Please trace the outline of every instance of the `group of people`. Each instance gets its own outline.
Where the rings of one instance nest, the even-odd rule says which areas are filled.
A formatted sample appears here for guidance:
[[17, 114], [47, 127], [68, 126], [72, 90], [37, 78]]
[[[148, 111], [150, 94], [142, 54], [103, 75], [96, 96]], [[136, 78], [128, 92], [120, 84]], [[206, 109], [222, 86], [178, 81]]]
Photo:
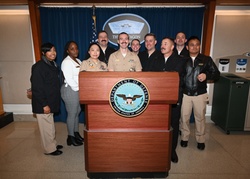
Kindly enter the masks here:
[[79, 102], [78, 88], [78, 77], [80, 71], [151, 71], [160, 72], [164, 71], [171, 72], [178, 72], [179, 76], [179, 95], [177, 103], [172, 105], [171, 112], [171, 125], [173, 129], [173, 133], [171, 158], [171, 162], [178, 163], [178, 157], [176, 150], [179, 133], [181, 133], [181, 147], [187, 147], [190, 134], [189, 120], [192, 110], [194, 114], [196, 128], [195, 133], [197, 143], [197, 147], [200, 151], [205, 149], [205, 122], [206, 105], [208, 100], [207, 89], [207, 80], [218, 80], [221, 74], [210, 56], [204, 55], [200, 53], [200, 47], [201, 43], [198, 37], [192, 36], [187, 40], [184, 32], [177, 32], [175, 39], [168, 37], [164, 37], [161, 42], [161, 50], [156, 50], [157, 39], [154, 33], [147, 33], [144, 38], [146, 50], [141, 52], [140, 49], [141, 45], [139, 39], [134, 39], [130, 42], [129, 36], [126, 32], [119, 33], [117, 42], [120, 48], [116, 50], [108, 46], [108, 33], [102, 30], [98, 35], [97, 43], [91, 43], [84, 61], [78, 59], [79, 52], [77, 43], [73, 41], [67, 43], [64, 50], [64, 59], [62, 63], [61, 68], [63, 79], [63, 84], [60, 88], [59, 75], [59, 71], [54, 61], [56, 57], [56, 51], [54, 45], [47, 43], [42, 45], [42, 59], [33, 65], [31, 78], [32, 100], [32, 107], [33, 111], [37, 116], [43, 146], [45, 154], [56, 155], [62, 154], [63, 145], [57, 145], [55, 138], [55, 129], [53, 119], [53, 113], [59, 112], [60, 100], [60, 95], [65, 104], [68, 115], [67, 118], [67, 126], [68, 132], [67, 145], [79, 146], [83, 144], [84, 140], [79, 133], [79, 114], [81, 110]]

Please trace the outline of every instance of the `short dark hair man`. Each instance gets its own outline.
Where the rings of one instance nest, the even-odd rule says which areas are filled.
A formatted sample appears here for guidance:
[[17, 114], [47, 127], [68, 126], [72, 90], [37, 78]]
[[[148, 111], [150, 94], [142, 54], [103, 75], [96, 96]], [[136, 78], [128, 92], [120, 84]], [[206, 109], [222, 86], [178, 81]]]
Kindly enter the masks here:
[[195, 135], [196, 135], [197, 147], [200, 151], [205, 149], [205, 126], [206, 120], [205, 122], [206, 105], [208, 100], [207, 87], [207, 80], [218, 80], [220, 76], [220, 72], [210, 56], [206, 56], [200, 53], [200, 40], [197, 36], [193, 36], [188, 39], [187, 48], [190, 56], [187, 60], [184, 71], [183, 100], [181, 111], [181, 147], [187, 147], [190, 134], [189, 121], [192, 110], [193, 108], [194, 113], [196, 130]]
[[189, 53], [186, 47], [186, 41], [187, 43], [186, 34], [183, 32], [179, 32], [176, 34], [175, 41], [174, 39], [175, 44], [174, 53], [175, 53], [180, 56], [183, 57], [189, 57]]
[[[98, 40], [97, 38], [98, 43], [101, 48], [102, 49], [100, 53], [99, 60], [107, 64], [108, 64], [108, 60], [110, 55], [111, 54], [116, 51], [115, 49], [109, 46], [108, 45], [109, 40], [108, 38], [108, 34], [107, 32], [103, 30], [98, 33]], [[88, 59], [90, 56], [88, 52], [85, 57], [85, 59]]]
[[142, 67], [142, 71], [160, 71], [162, 70], [161, 62], [163, 58], [164, 58], [161, 52], [155, 48], [157, 42], [155, 34], [151, 33], [149, 33], [144, 36], [145, 46], [146, 50], [140, 53], [139, 56], [141, 63]]

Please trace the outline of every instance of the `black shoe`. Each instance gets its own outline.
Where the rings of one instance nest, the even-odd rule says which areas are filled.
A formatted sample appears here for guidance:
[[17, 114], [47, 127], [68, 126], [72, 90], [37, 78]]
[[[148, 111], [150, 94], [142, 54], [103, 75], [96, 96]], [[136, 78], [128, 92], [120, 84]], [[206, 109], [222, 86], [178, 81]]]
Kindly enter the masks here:
[[80, 146], [84, 144], [82, 142], [77, 140], [74, 136], [68, 136], [67, 141], [67, 145], [70, 146], [71, 145], [76, 146]]
[[171, 160], [173, 163], [178, 163], [178, 157], [176, 151], [174, 151], [173, 153], [172, 151]]
[[46, 154], [46, 155], [50, 155], [57, 156], [62, 154], [63, 152], [59, 150], [57, 150], [51, 153]]
[[182, 139], [180, 145], [183, 147], [187, 147], [188, 145], [188, 141], [184, 141]]
[[84, 142], [84, 138], [82, 138], [80, 134], [78, 133], [80, 132], [74, 132], [74, 135], [77, 140], [81, 142]]
[[58, 150], [62, 149], [64, 147], [61, 145], [57, 145], [56, 148]]
[[197, 147], [199, 150], [204, 150], [205, 148], [205, 143], [199, 143], [198, 142]]

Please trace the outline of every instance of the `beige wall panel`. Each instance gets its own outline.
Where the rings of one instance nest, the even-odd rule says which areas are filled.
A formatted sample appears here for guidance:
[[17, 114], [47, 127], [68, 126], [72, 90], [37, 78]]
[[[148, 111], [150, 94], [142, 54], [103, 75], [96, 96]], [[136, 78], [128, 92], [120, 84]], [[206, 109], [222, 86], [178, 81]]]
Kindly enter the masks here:
[[31, 100], [27, 98], [26, 93], [26, 89], [30, 87], [30, 82], [29, 80], [30, 78], [32, 62], [0, 62], [0, 68], [1, 76], [4, 76], [1, 80], [1, 86], [3, 99], [3, 103], [6, 104], [30, 104]]
[[217, 18], [216, 19], [214, 36], [213, 51], [213, 58], [216, 59], [222, 57], [242, 54], [246, 52], [250, 52], [250, 20], [250, 15], [219, 15], [215, 17]]
[[31, 34], [30, 27], [29, 15], [22, 15], [0, 15], [0, 37], [1, 41], [0, 46], [0, 74], [3, 78], [1, 79], [0, 84], [2, 89], [3, 101], [4, 104], [30, 104], [30, 100], [26, 96], [26, 89], [30, 87], [30, 83], [29, 81], [31, 69], [33, 62], [33, 55]]

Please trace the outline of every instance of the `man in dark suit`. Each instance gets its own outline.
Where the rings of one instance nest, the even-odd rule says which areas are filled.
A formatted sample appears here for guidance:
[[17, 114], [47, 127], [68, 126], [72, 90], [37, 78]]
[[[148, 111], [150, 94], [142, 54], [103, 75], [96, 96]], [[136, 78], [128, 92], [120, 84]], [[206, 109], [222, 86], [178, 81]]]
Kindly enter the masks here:
[[189, 51], [187, 50], [186, 45], [185, 45], [187, 41], [186, 36], [184, 32], [178, 32], [176, 35], [176, 37], [174, 41], [175, 43], [174, 53], [175, 53], [180, 56], [183, 57], [189, 57]]
[[178, 157], [176, 152], [177, 142], [178, 144], [179, 128], [179, 123], [181, 110], [182, 98], [183, 95], [181, 85], [182, 87], [182, 77], [185, 64], [186, 60], [183, 59], [179, 56], [173, 52], [174, 46], [174, 40], [168, 37], [166, 37], [162, 39], [161, 46], [161, 52], [164, 56], [164, 61], [162, 62], [163, 70], [163, 71], [174, 72], [178, 72], [179, 74], [180, 79], [179, 88], [179, 95], [177, 103], [172, 105], [171, 118], [171, 125], [173, 129], [172, 147], [171, 160], [172, 162], [177, 163], [178, 161]]
[[[109, 38], [108, 40], [108, 35], [106, 31], [100, 31], [98, 34], [98, 40], [97, 38], [98, 43], [100, 46], [102, 50], [100, 53], [99, 60], [107, 64], [108, 64], [108, 61], [110, 54], [116, 51], [114, 48], [108, 46]], [[90, 57], [88, 52], [85, 57], [85, 59], [88, 59]]]
[[152, 33], [149, 33], [144, 36], [145, 46], [146, 50], [142, 52], [138, 55], [140, 59], [142, 67], [142, 71], [162, 71], [161, 60], [162, 62], [163, 57], [162, 53], [158, 50], [157, 50], [155, 46], [156, 46], [157, 42], [156, 37], [156, 35]]

